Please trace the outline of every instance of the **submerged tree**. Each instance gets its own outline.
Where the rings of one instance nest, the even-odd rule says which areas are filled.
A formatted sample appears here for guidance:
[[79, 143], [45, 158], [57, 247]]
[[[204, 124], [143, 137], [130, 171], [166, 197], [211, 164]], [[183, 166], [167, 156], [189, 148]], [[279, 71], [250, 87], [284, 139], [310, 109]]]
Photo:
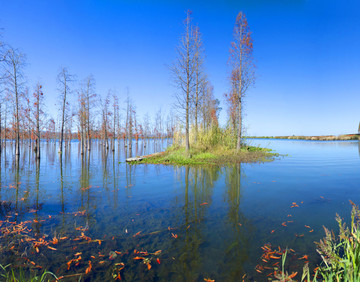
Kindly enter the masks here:
[[34, 133], [36, 139], [35, 140], [35, 148], [36, 158], [40, 160], [40, 149], [41, 131], [45, 126], [45, 114], [43, 110], [44, 102], [44, 98], [42, 88], [42, 86], [39, 82], [36, 86], [35, 91], [33, 95], [33, 106], [34, 106], [30, 120], [34, 125], [35, 128]]
[[15, 153], [17, 156], [20, 155], [20, 101], [25, 81], [23, 71], [25, 64], [26, 56], [18, 50], [11, 47], [6, 51], [4, 58], [5, 66], [5, 76], [7, 80], [8, 86], [7, 91], [12, 97], [14, 108], [14, 118], [15, 140]]
[[61, 110], [60, 130], [59, 151], [60, 154], [62, 154], [64, 135], [65, 124], [68, 118], [69, 104], [68, 99], [69, 99], [68, 95], [70, 94], [70, 83], [74, 81], [74, 76], [69, 73], [67, 69], [68, 68], [62, 68], [59, 73], [57, 77], [57, 79], [59, 86], [60, 93], [61, 107], [60, 112]]
[[239, 150], [241, 146], [242, 130], [242, 99], [245, 95], [248, 89], [255, 81], [254, 70], [255, 67], [253, 61], [253, 41], [251, 37], [251, 33], [245, 14], [241, 12], [237, 15], [233, 33], [233, 42], [231, 42], [230, 55], [230, 62], [232, 69], [231, 74], [232, 92], [231, 96], [234, 95], [237, 109], [237, 143], [236, 148]]

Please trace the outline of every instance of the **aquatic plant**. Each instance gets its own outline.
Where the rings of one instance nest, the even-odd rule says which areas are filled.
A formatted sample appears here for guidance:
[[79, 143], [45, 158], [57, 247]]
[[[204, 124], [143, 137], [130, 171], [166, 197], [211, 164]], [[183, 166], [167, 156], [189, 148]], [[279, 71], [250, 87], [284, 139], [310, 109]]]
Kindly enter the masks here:
[[[305, 263], [302, 276], [300, 281], [310, 281], [314, 282], [321, 281], [360, 281], [360, 208], [350, 201], [352, 205], [351, 218], [351, 224], [349, 229], [338, 214], [336, 214], [336, 220], [339, 226], [339, 233], [336, 237], [335, 233], [324, 227], [325, 237], [318, 242], [314, 242], [317, 246], [316, 251], [320, 254], [322, 261], [320, 265], [313, 270], [314, 274], [310, 271], [308, 262]], [[282, 269], [280, 272], [277, 267], [274, 267], [274, 272], [272, 273], [278, 282], [295, 281], [291, 279], [296, 276], [297, 272], [289, 274], [285, 270], [285, 266], [288, 250], [286, 249], [282, 255]], [[273, 253], [269, 247], [266, 244], [263, 248], [264, 252], [268, 254]], [[306, 255], [299, 259], [305, 258], [307, 260]], [[258, 269], [257, 272], [262, 273]]]
[[339, 226], [339, 235], [335, 236], [334, 232], [330, 231], [324, 226], [325, 236], [323, 239], [316, 243], [317, 247], [317, 251], [320, 255], [322, 259], [322, 265], [319, 269], [319, 273], [325, 281], [360, 281], [360, 208], [350, 201], [352, 205], [351, 218], [351, 225], [349, 229], [343, 221], [340, 216], [336, 213], [336, 220]]
[[24, 270], [20, 267], [17, 273], [14, 269], [12, 269], [10, 264], [4, 266], [0, 264], [0, 267], [2, 271], [0, 275], [1, 279], [1, 281], [8, 282], [17, 282], [24, 281], [33, 282], [37, 281], [42, 282], [49, 281], [53, 281], [53, 279], [58, 280], [58, 277], [53, 273], [48, 271], [44, 271], [40, 276], [36, 275], [31, 277], [31, 276], [25, 274]]

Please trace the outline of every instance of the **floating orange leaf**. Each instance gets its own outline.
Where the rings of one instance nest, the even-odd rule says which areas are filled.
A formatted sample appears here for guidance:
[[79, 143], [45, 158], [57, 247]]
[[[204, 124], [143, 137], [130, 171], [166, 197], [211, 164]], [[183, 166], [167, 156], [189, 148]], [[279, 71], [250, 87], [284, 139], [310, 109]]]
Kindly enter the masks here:
[[132, 236], [135, 237], [139, 235], [140, 235], [141, 231], [138, 232], [134, 235]]
[[87, 274], [91, 271], [92, 267], [91, 261], [89, 261], [89, 265], [86, 269], [85, 274]]
[[142, 257], [137, 257], [139, 256], [135, 257], [132, 259], [139, 260], [144, 260], [146, 258]]

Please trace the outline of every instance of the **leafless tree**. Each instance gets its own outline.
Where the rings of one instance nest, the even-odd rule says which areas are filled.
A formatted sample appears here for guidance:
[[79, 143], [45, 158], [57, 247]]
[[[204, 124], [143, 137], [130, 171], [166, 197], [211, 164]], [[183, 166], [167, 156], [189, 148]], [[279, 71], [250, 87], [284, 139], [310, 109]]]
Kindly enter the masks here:
[[115, 151], [115, 141], [117, 137], [118, 128], [120, 127], [120, 118], [119, 105], [119, 101], [118, 96], [117, 96], [115, 91], [113, 91], [111, 96], [112, 100], [112, 105], [113, 111], [112, 116], [113, 114], [112, 127], [112, 141], [111, 148], [112, 146], [112, 151]]
[[127, 88], [126, 111], [126, 134], [128, 141], [129, 150], [131, 151], [132, 147], [133, 130], [134, 124], [133, 114], [134, 110], [134, 106], [129, 95], [129, 91]]
[[44, 105], [44, 95], [42, 89], [42, 85], [39, 83], [37, 83], [34, 94], [33, 95], [33, 106], [31, 118], [29, 119], [31, 123], [33, 123], [35, 127], [35, 129], [34, 133], [36, 138], [35, 143], [35, 148], [36, 158], [40, 160], [40, 150], [41, 130], [45, 129], [46, 123], [46, 119], [45, 121], [46, 116], [44, 110], [43, 111]]
[[193, 32], [194, 44], [194, 65], [195, 81], [195, 85], [193, 101], [193, 106], [195, 126], [195, 143], [198, 135], [198, 124], [199, 114], [201, 106], [202, 100], [202, 93], [201, 88], [205, 79], [203, 67], [203, 53], [204, 53], [202, 40], [200, 30], [199, 32], [199, 27], [195, 27]]
[[73, 82], [75, 78], [74, 75], [70, 74], [67, 68], [63, 67], [60, 71], [57, 77], [57, 81], [59, 86], [60, 96], [61, 107], [60, 112], [61, 110], [60, 131], [59, 152], [61, 154], [62, 154], [63, 148], [64, 134], [65, 124], [67, 120], [69, 117], [69, 97], [68, 97], [71, 92], [70, 86], [72, 82]]
[[[150, 120], [149, 113], [147, 113], [144, 115], [143, 122], [143, 133], [145, 138], [146, 138], [150, 137], [151, 133], [150, 124]], [[145, 143], [144, 141], [144, 145], [145, 147]]]
[[102, 110], [101, 108], [102, 114], [101, 129], [103, 137], [103, 145], [107, 151], [109, 148], [108, 136], [109, 134], [109, 119], [111, 114], [109, 110], [110, 102], [110, 90], [109, 93], [105, 99], [103, 100], [101, 100], [101, 104]]
[[5, 76], [7, 80], [7, 91], [11, 94], [13, 101], [14, 109], [15, 131], [15, 155], [19, 157], [20, 153], [20, 100], [24, 90], [25, 83], [24, 72], [24, 68], [26, 64], [26, 56], [17, 49], [10, 47], [6, 50], [4, 58], [5, 66]]
[[86, 137], [87, 145], [86, 145], [88, 150], [91, 150], [91, 135], [93, 119], [92, 116], [92, 109], [95, 103], [96, 96], [95, 89], [95, 80], [93, 76], [89, 75], [85, 80], [85, 87], [84, 96], [85, 100], [86, 120], [85, 124], [86, 128]]
[[196, 75], [194, 66], [195, 62], [195, 55], [196, 51], [194, 39], [194, 28], [191, 20], [191, 11], [188, 10], [186, 18], [184, 22], [184, 34], [181, 36], [179, 44], [177, 47], [177, 58], [171, 69], [175, 86], [177, 89], [175, 96], [176, 99], [175, 106], [180, 112], [185, 121], [185, 128], [186, 150], [187, 154], [189, 154], [190, 146], [189, 136], [190, 124], [191, 96], [194, 90], [196, 83]]

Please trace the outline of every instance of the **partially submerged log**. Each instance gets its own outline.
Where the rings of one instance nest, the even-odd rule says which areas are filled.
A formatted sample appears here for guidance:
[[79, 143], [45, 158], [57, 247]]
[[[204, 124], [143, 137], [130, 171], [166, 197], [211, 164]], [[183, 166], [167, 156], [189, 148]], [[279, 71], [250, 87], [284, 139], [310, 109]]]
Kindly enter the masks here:
[[164, 154], [164, 152], [157, 152], [159, 153], [154, 153], [149, 155], [141, 156], [129, 158], [126, 159], [126, 162], [134, 162], [141, 161], [146, 158], [158, 156]]
[[140, 157], [127, 158], [126, 161], [127, 162], [133, 162], [142, 161], [143, 159], [144, 158], [140, 156]]

